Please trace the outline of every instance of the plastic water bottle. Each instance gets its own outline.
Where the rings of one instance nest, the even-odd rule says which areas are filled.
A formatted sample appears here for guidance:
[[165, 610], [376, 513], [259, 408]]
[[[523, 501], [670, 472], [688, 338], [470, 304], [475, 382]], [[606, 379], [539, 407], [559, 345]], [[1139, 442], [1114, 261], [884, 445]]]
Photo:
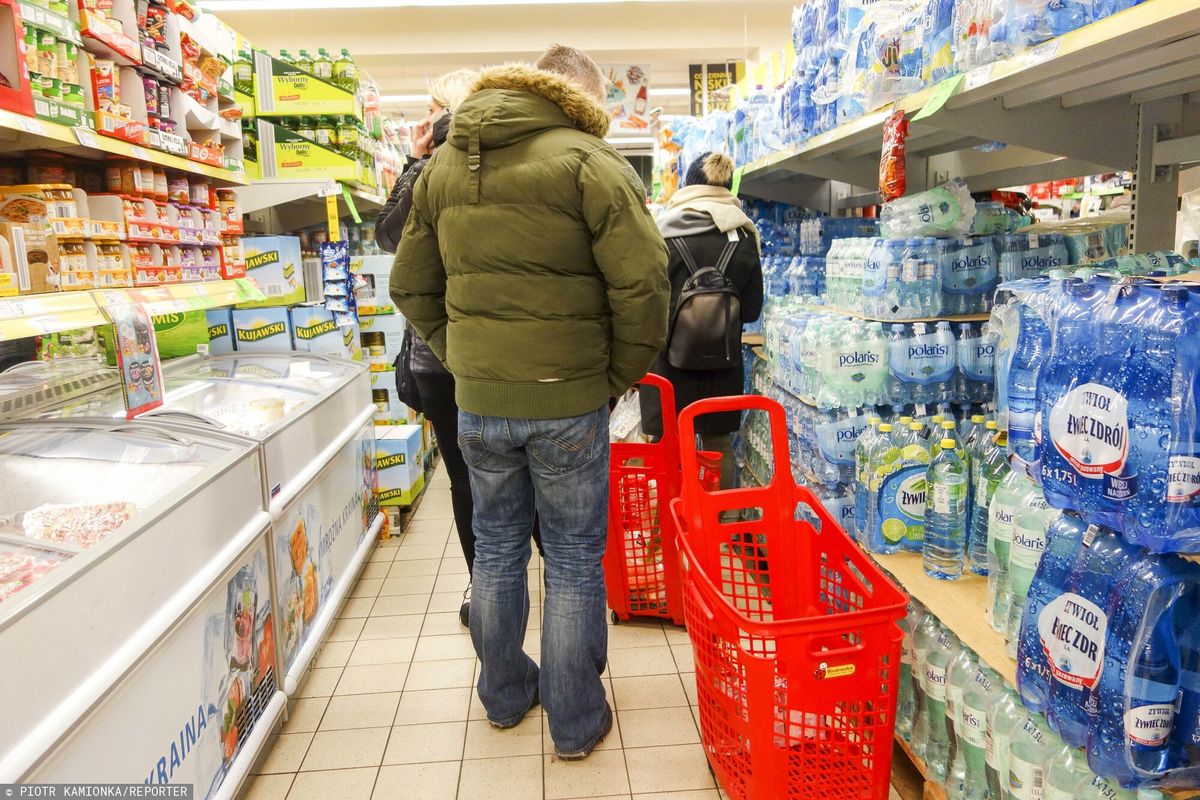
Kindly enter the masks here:
[[914, 686], [914, 672], [915, 656], [913, 639], [916, 628], [919, 624], [924, 613], [918, 602], [910, 599], [905, 617], [898, 622], [903, 634], [901, 645], [900, 674], [898, 685], [896, 715], [896, 731], [906, 741], [911, 741], [916, 710], [916, 698]]
[[1087, 764], [1084, 752], [1063, 742], [1057, 749], [1051, 749], [1043, 767], [1043, 800], [1075, 800], [1074, 789], [1082, 780], [1090, 781], [1092, 774]]
[[1114, 782], [1097, 775], [1093, 775], [1089, 778], [1084, 778], [1072, 793], [1075, 800], [1140, 800], [1138, 793], [1124, 788]]
[[878, 428], [879, 433], [867, 455], [868, 461], [869, 492], [868, 497], [870, 525], [867, 529], [865, 548], [872, 552], [885, 554], [897, 552], [900, 548], [901, 541], [888, 541], [883, 535], [880, 514], [883, 485], [885, 480], [900, 467], [901, 450], [894, 437], [893, 426], [888, 423], [882, 423]]
[[940, 424], [941, 432], [939, 439], [939, 447], [940, 441], [949, 440], [953, 440], [955, 451], [962, 460], [968, 471], [968, 494], [970, 490], [970, 456], [964, 443], [959, 436], [957, 430], [957, 425], [953, 418], [943, 418]]
[[[1172, 738], [1173, 760], [1178, 763], [1200, 764], [1200, 625], [1192, 624], [1183, 626], [1179, 633], [1180, 665], [1180, 686], [1179, 709], [1176, 718], [1174, 734]], [[1185, 598], [1179, 602], [1184, 606], [1176, 613], [1179, 618], [1196, 620], [1200, 615], [1200, 595], [1193, 594], [1191, 598]]]
[[1011, 585], [1009, 577], [1011, 546], [1016, 517], [1025, 500], [1025, 496], [1033, 487], [1027, 476], [1022, 472], [1012, 471], [998, 486], [989, 508], [988, 543], [988, 615], [994, 631], [1002, 633], [1006, 629], [1011, 601]]
[[996, 439], [996, 422], [988, 421], [985, 427], [987, 434], [982, 439], [981, 456], [972, 461], [973, 486], [970, 524], [968, 538], [968, 554], [971, 573], [988, 576], [989, 566], [988, 532], [992, 499], [1000, 483], [1011, 471], [1007, 459], [1007, 434], [1000, 433]]
[[1047, 757], [1051, 751], [1052, 735], [1046, 728], [1040, 716], [1025, 714], [1021, 723], [1014, 731], [1009, 742], [1008, 751], [1009, 770], [1008, 791], [1013, 800], [1036, 800], [1043, 796], [1044, 778], [1043, 768]]
[[920, 299], [919, 306], [920, 316], [935, 317], [950, 313], [946, 310], [943, 298], [938, 246], [938, 239], [927, 237], [922, 240], [922, 253], [919, 277], [920, 286], [919, 295]]
[[900, 448], [900, 456], [895, 469], [885, 476], [880, 487], [878, 510], [881, 537], [886, 547], [898, 546], [902, 550], [918, 551], [923, 547], [926, 498], [926, 472], [929, 462], [929, 456], [920, 437], [921, 423], [909, 422], [905, 431], [896, 430], [897, 444]]
[[949, 400], [956, 367], [956, 354], [957, 346], [948, 321], [941, 321], [932, 326], [926, 323], [913, 323], [907, 351], [909, 363], [907, 372], [911, 385], [911, 402], [922, 403], [933, 403]]
[[857, 310], [869, 316], [882, 317], [891, 315], [885, 314], [885, 296], [892, 271], [899, 273], [900, 265], [891, 241], [879, 239], [873, 240], [862, 263], [861, 296], [861, 304], [849, 307], [850, 310]]
[[1017, 512], [1010, 553], [1009, 580], [1011, 591], [1009, 613], [1005, 634], [1007, 649], [1010, 658], [1016, 659], [1019, 631], [1028, 591], [1046, 544], [1046, 528], [1060, 512], [1048, 506], [1041, 492], [1036, 488], [1026, 496], [1025, 506]]
[[868, 500], [869, 490], [868, 467], [868, 455], [879, 432], [878, 427], [881, 423], [879, 416], [868, 416], [868, 428], [858, 436], [855, 446], [855, 483], [854, 487], [855, 511], [855, 535], [860, 544], [865, 544], [868, 527]]
[[961, 576], [965, 557], [966, 535], [966, 516], [968, 481], [966, 465], [956, 451], [956, 439], [942, 439], [940, 453], [931, 461], [927, 473], [927, 501], [925, 513], [925, 534], [923, 552], [924, 570], [927, 575], [942, 580], [954, 580]]
[[941, 633], [941, 627], [935, 616], [926, 612], [914, 630], [915, 692], [917, 711], [914, 719], [911, 746], [915, 754], [923, 761], [926, 757], [931, 733], [929, 701], [927, 694], [926, 670], [928, 665], [929, 654]]
[[889, 372], [887, 384], [889, 402], [894, 405], [904, 405], [912, 401], [912, 388], [914, 379], [911, 374], [911, 361], [907, 353], [911, 342], [911, 328], [903, 324], [892, 324], [888, 336], [888, 364]]
[[960, 642], [949, 664], [948, 673], [946, 711], [946, 725], [949, 739], [948, 768], [946, 784], [950, 797], [961, 797], [966, 779], [966, 753], [962, 746], [962, 713], [965, 694], [980, 669], [977, 658], [970, 648]]
[[959, 723], [960, 736], [959, 747], [964, 767], [960, 796], [965, 800], [986, 800], [990, 796], [987, 775], [987, 713], [1003, 697], [1003, 682], [999, 675], [986, 667], [980, 665], [964, 691]]
[[[1038, 619], [1039, 646], [1048, 650], [1047, 664], [1055, 678], [1050, 687], [1048, 716], [1052, 725], [1067, 743], [1077, 747], [1087, 746], [1089, 728], [1097, 711], [1089, 692], [1106, 667], [1105, 654], [1111, 617], [1117, 600], [1118, 577], [1127, 571], [1136, 550], [1112, 532], [1102, 530], [1079, 550], [1066, 581], [1066, 591], [1046, 604]], [[1056, 631], [1068, 629], [1072, 633], [1066, 642], [1054, 635]]]
[[1050, 338], [1050, 330], [1040, 311], [1027, 301], [1019, 304], [1020, 329], [1008, 373], [1008, 416], [1009, 450], [1015, 461], [1012, 467], [1025, 469], [1034, 478], [1041, 479], [1034, 471], [1037, 454], [1035, 430], [1038, 379]]
[[1026, 714], [1020, 710], [1018, 697], [1012, 689], [1005, 687], [1002, 696], [990, 708], [986, 717], [985, 748], [986, 771], [990, 799], [1009, 797], [1009, 744], [1012, 736], [1022, 723]]
[[1071, 572], [1078, 553], [1085, 542], [1089, 545], [1099, 530], [1094, 526], [1089, 527], [1075, 514], [1065, 513], [1047, 527], [1047, 544], [1027, 595], [1025, 612], [1022, 618], [1018, 642], [1017, 663], [1018, 690], [1025, 707], [1037, 712], [1045, 712], [1049, 706], [1054, 677], [1052, 668], [1046, 656], [1048, 641], [1043, 643], [1041, 614], [1047, 613], [1047, 630], [1052, 634], [1057, 630], [1065, 630], [1063, 621], [1056, 617], [1065, 604], [1056, 600], [1068, 592]]
[[925, 667], [925, 682], [928, 736], [924, 759], [928, 776], [940, 782], [944, 782], [949, 768], [950, 734], [946, 725], [949, 675], [950, 664], [959, 643], [954, 633], [943, 627], [928, 650]]

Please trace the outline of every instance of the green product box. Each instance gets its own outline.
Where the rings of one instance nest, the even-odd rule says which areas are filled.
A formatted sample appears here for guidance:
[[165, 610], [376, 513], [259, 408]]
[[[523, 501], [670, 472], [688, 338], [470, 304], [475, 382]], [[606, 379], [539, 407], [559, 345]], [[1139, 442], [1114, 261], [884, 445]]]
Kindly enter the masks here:
[[[190, 311], [181, 313], [174, 313], [153, 317], [156, 344], [161, 361], [196, 354], [198, 345], [209, 344], [209, 326], [205, 311]], [[98, 326], [97, 332], [109, 366], [116, 366], [115, 339], [113, 325]]]

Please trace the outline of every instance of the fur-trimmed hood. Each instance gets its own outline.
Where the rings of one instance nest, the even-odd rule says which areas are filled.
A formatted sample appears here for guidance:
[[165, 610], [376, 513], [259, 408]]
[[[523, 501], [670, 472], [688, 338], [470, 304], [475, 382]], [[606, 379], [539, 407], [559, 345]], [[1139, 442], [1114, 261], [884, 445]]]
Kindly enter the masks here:
[[484, 70], [469, 95], [455, 113], [448, 142], [458, 149], [469, 150], [471, 139], [475, 137], [480, 149], [485, 150], [508, 146], [549, 128], [571, 127], [601, 139], [608, 133], [609, 116], [600, 105], [560, 75], [523, 65], [505, 65]]

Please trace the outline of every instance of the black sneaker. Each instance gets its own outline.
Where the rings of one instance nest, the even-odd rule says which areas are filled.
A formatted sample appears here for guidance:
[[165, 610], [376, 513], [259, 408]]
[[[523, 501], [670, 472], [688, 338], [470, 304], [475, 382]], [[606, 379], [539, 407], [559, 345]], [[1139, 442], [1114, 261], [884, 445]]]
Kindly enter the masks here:
[[590, 744], [579, 750], [566, 752], [562, 751], [556, 746], [555, 749], [555, 755], [558, 759], [566, 761], [580, 761], [589, 757], [596, 747], [600, 745], [611, 731], [613, 726], [614, 716], [609, 706], [606, 723], [598, 736]]
[[459, 611], [459, 618], [461, 624], [469, 629], [470, 625], [470, 606], [471, 584], [469, 583], [463, 594], [463, 602]]

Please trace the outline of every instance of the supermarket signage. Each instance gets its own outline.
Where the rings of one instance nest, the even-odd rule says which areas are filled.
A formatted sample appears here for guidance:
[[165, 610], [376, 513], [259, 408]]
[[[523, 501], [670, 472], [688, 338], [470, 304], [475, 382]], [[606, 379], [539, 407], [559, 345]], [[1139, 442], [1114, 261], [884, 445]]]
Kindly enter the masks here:
[[647, 131], [650, 125], [650, 77], [648, 65], [615, 65], [601, 66], [608, 80], [608, 88], [605, 106], [611, 117], [613, 130], [628, 131]]
[[689, 66], [689, 83], [691, 102], [691, 115], [698, 116], [716, 110], [731, 111], [733, 105], [732, 92], [730, 91], [743, 76], [744, 68], [740, 61], [715, 64], [694, 64]]
[[104, 305], [102, 311], [116, 329], [114, 341], [116, 361], [120, 374], [123, 398], [125, 403], [127, 418], [132, 419], [140, 414], [163, 405], [164, 391], [159, 354], [155, 338], [155, 328], [150, 314], [144, 305], [139, 303], [118, 302]]

